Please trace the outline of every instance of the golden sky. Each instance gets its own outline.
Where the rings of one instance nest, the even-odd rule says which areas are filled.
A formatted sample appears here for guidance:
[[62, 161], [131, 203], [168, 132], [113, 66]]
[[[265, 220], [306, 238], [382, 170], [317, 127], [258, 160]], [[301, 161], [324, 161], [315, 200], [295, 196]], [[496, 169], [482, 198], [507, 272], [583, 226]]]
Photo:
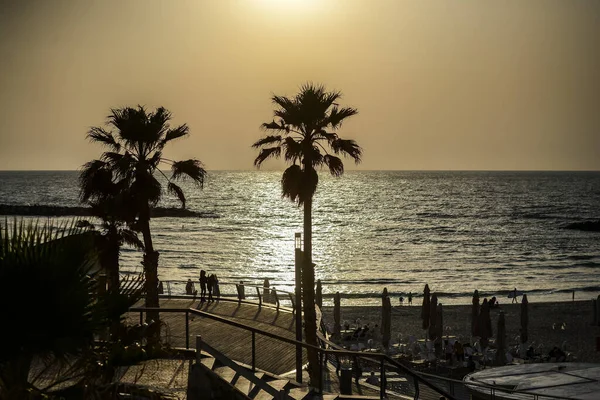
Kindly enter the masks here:
[[[85, 162], [100, 155], [101, 148], [84, 140], [88, 127], [102, 124], [110, 108], [128, 105], [165, 106], [174, 113], [174, 123], [189, 123], [192, 136], [175, 144], [166, 155], [172, 158], [198, 157], [210, 169], [250, 169], [257, 152], [249, 147], [262, 134], [258, 125], [272, 118], [271, 94], [293, 95], [301, 84], [310, 80], [344, 92], [342, 104], [359, 108], [359, 115], [349, 119], [340, 132], [342, 137], [356, 139], [365, 150], [361, 169], [478, 169], [519, 169], [600, 170], [600, 1], [513, 0], [501, 1], [463, 0], [433, 1], [369, 0], [0, 0], [0, 169], [76, 169]], [[278, 168], [280, 164], [272, 162], [265, 168]]]

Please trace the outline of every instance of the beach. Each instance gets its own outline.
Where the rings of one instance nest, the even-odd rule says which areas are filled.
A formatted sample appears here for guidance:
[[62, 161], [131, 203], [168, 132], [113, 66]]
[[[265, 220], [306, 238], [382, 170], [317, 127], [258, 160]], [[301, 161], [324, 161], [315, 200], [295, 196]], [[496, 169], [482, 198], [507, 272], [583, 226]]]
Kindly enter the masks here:
[[[566, 350], [580, 362], [600, 362], [600, 352], [596, 348], [596, 338], [600, 336], [600, 326], [592, 326], [593, 318], [593, 308], [591, 300], [585, 301], [529, 303], [529, 345], [533, 345], [536, 350], [542, 344], [543, 354], [547, 354], [554, 346], [560, 346], [566, 342]], [[396, 344], [400, 333], [402, 342], [407, 342], [410, 335], [418, 339], [425, 338], [425, 332], [422, 327], [420, 302], [412, 305], [394, 306], [392, 312], [392, 327], [391, 331], [392, 341]], [[466, 343], [471, 340], [471, 304], [443, 306], [444, 331]], [[495, 339], [499, 311], [505, 311], [507, 342], [511, 347], [518, 344], [520, 324], [520, 304], [503, 304], [492, 310], [491, 316]], [[348, 321], [352, 327], [358, 317], [362, 325], [369, 323], [372, 328], [376, 324], [381, 327], [381, 307], [369, 306], [344, 306], [342, 299], [341, 322]], [[323, 307], [323, 317], [326, 323], [333, 323], [333, 307]]]

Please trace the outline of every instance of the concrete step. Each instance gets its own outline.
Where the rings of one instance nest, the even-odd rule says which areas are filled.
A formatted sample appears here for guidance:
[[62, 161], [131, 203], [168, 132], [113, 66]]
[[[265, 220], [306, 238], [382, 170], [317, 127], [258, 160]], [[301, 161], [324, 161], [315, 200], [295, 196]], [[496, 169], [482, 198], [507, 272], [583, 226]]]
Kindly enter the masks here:
[[212, 357], [205, 357], [200, 360], [202, 365], [206, 366], [208, 369], [213, 370], [215, 363], [216, 360]]
[[238, 374], [237, 376], [232, 383], [239, 391], [246, 395], [250, 392], [253, 386], [253, 385], [249, 380], [242, 376]]
[[224, 380], [229, 383], [231, 383], [237, 374], [236, 371], [226, 366], [220, 366], [213, 369], [213, 371], [220, 377]]

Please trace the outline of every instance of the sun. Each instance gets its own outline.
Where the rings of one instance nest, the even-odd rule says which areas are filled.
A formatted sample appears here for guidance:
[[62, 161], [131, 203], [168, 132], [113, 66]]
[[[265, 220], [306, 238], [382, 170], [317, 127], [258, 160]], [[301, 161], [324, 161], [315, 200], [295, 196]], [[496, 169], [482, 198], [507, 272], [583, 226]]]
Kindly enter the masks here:
[[254, 0], [255, 2], [260, 4], [265, 7], [273, 11], [282, 12], [308, 12], [315, 11], [318, 7], [319, 3], [323, 2], [323, 0]]

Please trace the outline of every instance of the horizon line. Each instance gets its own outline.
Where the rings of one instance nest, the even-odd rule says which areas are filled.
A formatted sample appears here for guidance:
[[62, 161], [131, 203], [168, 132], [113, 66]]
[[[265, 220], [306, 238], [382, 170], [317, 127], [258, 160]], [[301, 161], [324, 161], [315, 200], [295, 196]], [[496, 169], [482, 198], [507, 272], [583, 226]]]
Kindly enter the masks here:
[[[350, 169], [343, 172], [600, 172], [600, 169], [596, 170], [580, 169]], [[0, 169], [0, 172], [78, 172], [80, 169]], [[207, 172], [283, 172], [285, 169], [206, 169]]]

